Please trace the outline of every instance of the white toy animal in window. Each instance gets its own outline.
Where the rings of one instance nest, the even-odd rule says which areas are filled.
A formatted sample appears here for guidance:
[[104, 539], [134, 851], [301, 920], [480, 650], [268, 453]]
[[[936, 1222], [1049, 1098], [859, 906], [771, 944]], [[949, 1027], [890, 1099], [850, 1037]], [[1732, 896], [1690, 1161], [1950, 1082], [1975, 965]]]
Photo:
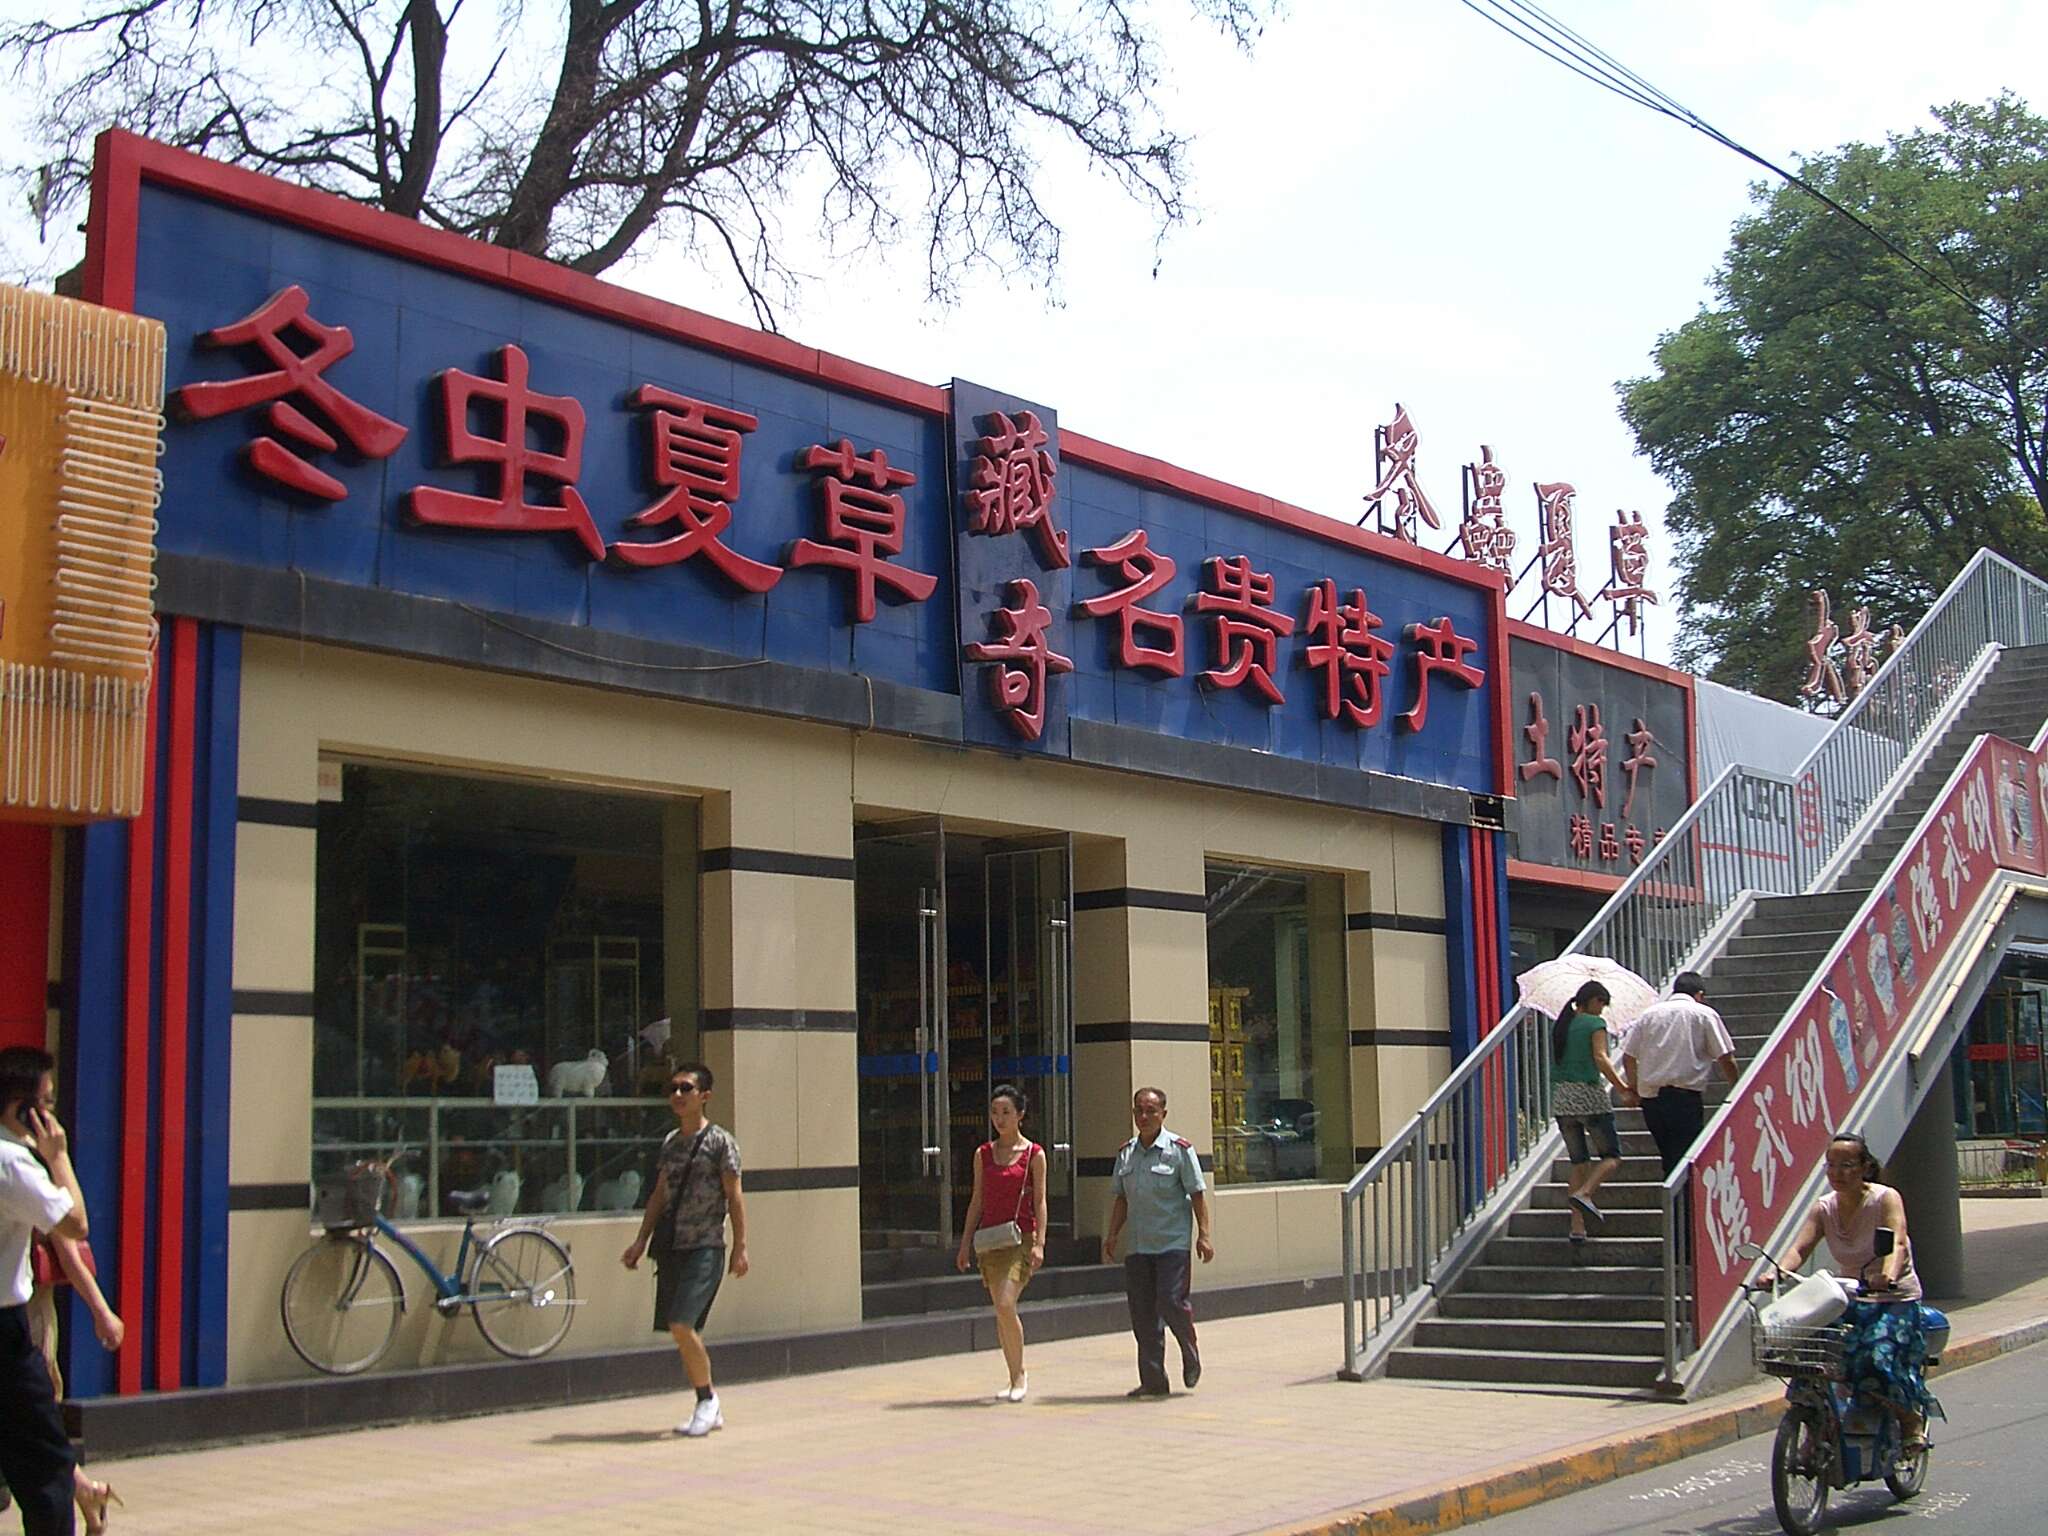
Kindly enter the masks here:
[[643, 1179], [639, 1170], [629, 1169], [610, 1179], [599, 1181], [594, 1194], [595, 1209], [611, 1211], [631, 1210], [639, 1205]]
[[580, 1206], [585, 1182], [583, 1176], [573, 1173], [566, 1173], [547, 1184], [543, 1190], [541, 1207], [542, 1211], [574, 1211]]
[[582, 1060], [556, 1062], [548, 1072], [548, 1089], [551, 1096], [565, 1097], [573, 1094], [593, 1098], [605, 1088], [610, 1060], [602, 1049], [593, 1048]]
[[496, 1173], [491, 1182], [487, 1213], [496, 1216], [509, 1216], [517, 1211], [523, 1182], [522, 1177], [516, 1170], [507, 1169]]

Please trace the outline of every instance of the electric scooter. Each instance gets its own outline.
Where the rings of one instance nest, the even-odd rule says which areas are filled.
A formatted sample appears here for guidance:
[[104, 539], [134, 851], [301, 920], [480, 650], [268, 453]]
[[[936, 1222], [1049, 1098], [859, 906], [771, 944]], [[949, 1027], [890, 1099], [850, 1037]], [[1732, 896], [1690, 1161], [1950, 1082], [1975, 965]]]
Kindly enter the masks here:
[[[1852, 1390], [1845, 1380], [1844, 1355], [1849, 1329], [1835, 1320], [1851, 1297], [1846, 1282], [1836, 1281], [1843, 1302], [1821, 1321], [1795, 1322], [1774, 1316], [1764, 1297], [1778, 1298], [1788, 1277], [1776, 1260], [1752, 1243], [1736, 1249], [1743, 1258], [1764, 1259], [1772, 1268], [1768, 1279], [1741, 1287], [1752, 1312], [1756, 1361], [1762, 1372], [1787, 1379], [1786, 1410], [1777, 1431], [1771, 1458], [1772, 1497], [1778, 1520], [1789, 1536], [1812, 1536], [1824, 1527], [1831, 1492], [1880, 1478], [1899, 1501], [1911, 1500], [1924, 1489], [1929, 1468], [1930, 1447], [1908, 1454], [1897, 1418], [1884, 1402]], [[1926, 1338], [1926, 1365], [1936, 1365], [1950, 1333], [1947, 1316], [1922, 1304], [1919, 1319]], [[1895, 1237], [1889, 1228], [1878, 1228], [1874, 1261], [1891, 1253]], [[1853, 1291], [1856, 1299], [1870, 1295], [1868, 1283], [1860, 1277]]]

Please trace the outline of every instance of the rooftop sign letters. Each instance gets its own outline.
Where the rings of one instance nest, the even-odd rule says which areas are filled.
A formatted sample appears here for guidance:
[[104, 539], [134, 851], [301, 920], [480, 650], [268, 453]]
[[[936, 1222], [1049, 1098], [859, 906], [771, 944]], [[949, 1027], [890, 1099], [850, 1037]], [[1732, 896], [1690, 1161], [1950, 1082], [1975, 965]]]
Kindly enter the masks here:
[[[102, 147], [103, 183], [134, 178], [132, 229], [102, 221], [96, 268], [133, 290], [116, 296], [168, 326], [171, 412], [161, 544], [167, 567], [375, 590], [387, 615], [426, 599], [581, 635], [575, 646], [632, 665], [732, 659], [870, 679], [913, 730], [1010, 751], [1125, 763], [1140, 732], [1151, 764], [1216, 745], [1492, 794], [1503, 787], [1504, 563], [1513, 544], [1488, 504], [1468, 508], [1466, 537], [1494, 553], [1479, 566], [1382, 538], [1069, 434], [1051, 407], [964, 382], [933, 389], [320, 196], [114, 134]], [[1418, 486], [1392, 463], [1388, 490], [1436, 525]], [[1385, 435], [1388, 454], [1413, 456], [1413, 428]]]

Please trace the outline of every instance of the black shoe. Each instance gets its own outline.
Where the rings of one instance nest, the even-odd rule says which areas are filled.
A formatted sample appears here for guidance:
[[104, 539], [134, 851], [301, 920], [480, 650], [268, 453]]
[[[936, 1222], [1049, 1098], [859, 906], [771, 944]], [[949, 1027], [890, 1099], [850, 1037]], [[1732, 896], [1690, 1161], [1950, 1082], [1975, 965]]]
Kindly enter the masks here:
[[1170, 1395], [1170, 1388], [1163, 1386], [1156, 1388], [1140, 1385], [1126, 1393], [1127, 1399], [1142, 1399], [1165, 1398]]
[[1191, 1354], [1182, 1357], [1182, 1375], [1184, 1387], [1189, 1390], [1193, 1390], [1201, 1379], [1202, 1369], [1199, 1355]]

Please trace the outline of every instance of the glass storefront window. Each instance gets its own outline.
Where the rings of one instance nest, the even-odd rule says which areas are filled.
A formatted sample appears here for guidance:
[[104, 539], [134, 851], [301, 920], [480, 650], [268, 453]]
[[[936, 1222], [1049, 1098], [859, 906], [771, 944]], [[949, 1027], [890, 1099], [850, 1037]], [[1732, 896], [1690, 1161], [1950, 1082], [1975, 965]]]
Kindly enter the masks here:
[[1212, 1119], [1215, 1137], [1215, 1180], [1219, 1185], [1348, 1178], [1351, 1168], [1348, 1031], [1344, 963], [1345, 933], [1341, 877], [1211, 862], [1207, 868], [1207, 899]]
[[[693, 957], [669, 954], [668, 906], [693, 897], [697, 871], [694, 820], [651, 798], [350, 763], [341, 768], [341, 797], [318, 806], [312, 1177], [317, 1181], [359, 1158], [399, 1154], [390, 1204], [397, 1220], [445, 1216], [448, 1190], [488, 1187], [493, 1215], [629, 1210], [645, 1200], [656, 1150], [673, 1122], [664, 1092], [671, 1065], [690, 1053], [693, 1001], [674, 1010], [685, 1027], [671, 1026], [671, 983], [694, 975]], [[530, 1068], [538, 1102], [501, 1101], [498, 1067]]]

